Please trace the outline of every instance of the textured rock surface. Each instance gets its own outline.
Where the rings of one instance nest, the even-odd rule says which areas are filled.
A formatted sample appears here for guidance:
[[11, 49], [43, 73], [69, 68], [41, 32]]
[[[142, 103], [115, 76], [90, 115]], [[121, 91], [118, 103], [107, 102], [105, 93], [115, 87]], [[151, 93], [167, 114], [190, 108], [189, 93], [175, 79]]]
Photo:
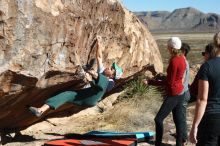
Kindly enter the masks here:
[[[158, 73], [162, 71], [162, 60], [157, 46], [149, 31], [145, 29], [136, 17], [131, 13], [125, 9], [115, 0], [55, 0], [51, 1], [45, 0], [5, 0], [0, 2], [0, 109], [0, 129], [22, 129], [40, 120], [32, 116], [27, 110], [26, 106], [31, 105], [38, 106], [42, 105], [44, 100], [60, 91], [70, 88], [76, 89], [78, 85], [82, 84], [82, 80], [76, 74], [78, 65], [86, 64], [89, 60], [95, 56], [96, 36], [101, 36], [102, 40], [99, 44], [103, 51], [104, 61], [105, 65], [109, 65], [114, 61], [118, 62], [125, 71], [123, 78], [132, 76], [148, 64], [154, 64], [155, 69]], [[61, 111], [72, 106], [66, 106], [55, 112]], [[74, 113], [83, 108], [74, 108]], [[121, 83], [126, 80], [122, 79]]]

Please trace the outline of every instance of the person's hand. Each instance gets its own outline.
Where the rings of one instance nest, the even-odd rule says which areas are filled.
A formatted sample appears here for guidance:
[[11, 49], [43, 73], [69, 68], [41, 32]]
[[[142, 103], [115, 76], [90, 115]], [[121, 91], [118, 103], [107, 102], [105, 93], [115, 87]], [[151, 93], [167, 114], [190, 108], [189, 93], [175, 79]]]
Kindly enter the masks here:
[[198, 128], [196, 127], [192, 127], [190, 133], [189, 138], [191, 143], [197, 143], [197, 134]]
[[148, 85], [148, 80], [147, 79], [143, 79], [142, 82], [146, 85]]
[[98, 73], [93, 69], [87, 71], [93, 78], [97, 79], [98, 77]]
[[85, 80], [90, 82], [91, 80], [92, 82], [92, 77], [89, 73], [85, 73]]

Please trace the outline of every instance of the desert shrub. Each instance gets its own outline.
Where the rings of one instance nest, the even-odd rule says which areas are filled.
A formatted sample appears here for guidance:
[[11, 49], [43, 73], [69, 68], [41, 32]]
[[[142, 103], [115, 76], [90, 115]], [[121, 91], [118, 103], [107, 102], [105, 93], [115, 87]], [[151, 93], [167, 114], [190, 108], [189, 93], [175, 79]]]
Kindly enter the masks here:
[[126, 85], [126, 90], [127, 94], [132, 95], [130, 96], [135, 95], [142, 95], [147, 93], [149, 88], [149, 86], [145, 86], [147, 85], [143, 84], [142, 79], [143, 81], [143, 77], [138, 77], [138, 78], [130, 82]]
[[125, 91], [123, 95], [119, 98], [140, 98], [138, 97], [142, 98], [142, 96], [145, 97], [149, 97], [147, 98], [154, 96], [161, 96], [163, 92], [158, 87], [152, 86], [147, 85], [143, 84], [143, 79], [146, 78], [142, 75], [143, 76], [140, 76], [133, 80], [127, 83], [124, 87]]

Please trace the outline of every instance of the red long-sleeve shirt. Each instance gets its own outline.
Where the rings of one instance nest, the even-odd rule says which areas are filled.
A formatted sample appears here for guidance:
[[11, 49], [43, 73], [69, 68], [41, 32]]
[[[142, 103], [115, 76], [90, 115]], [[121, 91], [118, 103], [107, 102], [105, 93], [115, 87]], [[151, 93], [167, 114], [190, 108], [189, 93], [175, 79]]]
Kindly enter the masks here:
[[168, 66], [167, 71], [167, 76], [166, 80], [162, 81], [155, 80], [151, 80], [150, 79], [149, 84], [154, 85], [161, 86], [165, 86], [166, 92], [168, 96], [175, 96], [181, 94], [181, 91], [182, 93], [184, 87], [183, 86], [183, 81], [184, 73], [186, 69], [186, 65], [185, 60], [183, 56], [174, 56], [176, 57], [172, 57]]

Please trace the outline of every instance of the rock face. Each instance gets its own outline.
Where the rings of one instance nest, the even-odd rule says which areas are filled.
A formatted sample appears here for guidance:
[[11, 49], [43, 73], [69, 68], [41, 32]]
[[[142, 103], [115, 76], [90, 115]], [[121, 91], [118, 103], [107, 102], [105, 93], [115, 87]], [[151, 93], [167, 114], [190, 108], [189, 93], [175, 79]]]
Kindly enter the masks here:
[[139, 18], [151, 31], [158, 32], [171, 32], [169, 31], [178, 32], [215, 32], [219, 30], [220, 28], [220, 15], [214, 13], [210, 13], [206, 14], [194, 8], [190, 7], [186, 8], [183, 8], [174, 10], [173, 12], [163, 11], [143, 12], [139, 12], [135, 13]]
[[[95, 57], [96, 37], [98, 35], [102, 37], [102, 41], [98, 42], [103, 51], [104, 61], [104, 65], [109, 65], [115, 61], [125, 70], [123, 78], [133, 76], [148, 64], [154, 64], [154, 69], [158, 72], [162, 72], [163, 65], [159, 50], [155, 41], [151, 35], [134, 15], [128, 11], [116, 0], [55, 0], [51, 1], [45, 0], [5, 0], [0, 2], [0, 110], [0, 130], [22, 129], [36, 122], [42, 120], [32, 116], [27, 109], [27, 105], [39, 106], [43, 104], [46, 99], [59, 92], [70, 88], [75, 89], [84, 83], [77, 74], [78, 65], [83, 65]], [[58, 116], [57, 112], [62, 111], [73, 106], [67, 105], [55, 111], [45, 114], [52, 116], [54, 112]], [[82, 107], [74, 107], [74, 111], [82, 110]], [[124, 78], [120, 83], [125, 83]]]

